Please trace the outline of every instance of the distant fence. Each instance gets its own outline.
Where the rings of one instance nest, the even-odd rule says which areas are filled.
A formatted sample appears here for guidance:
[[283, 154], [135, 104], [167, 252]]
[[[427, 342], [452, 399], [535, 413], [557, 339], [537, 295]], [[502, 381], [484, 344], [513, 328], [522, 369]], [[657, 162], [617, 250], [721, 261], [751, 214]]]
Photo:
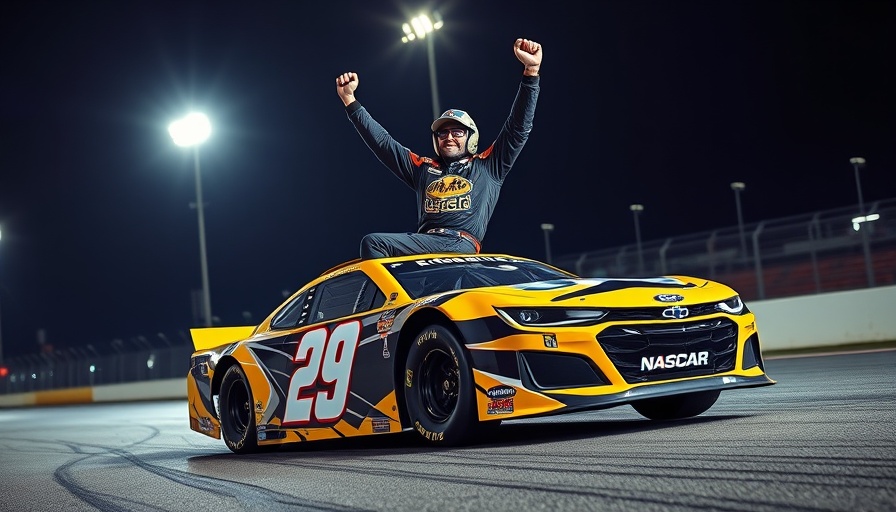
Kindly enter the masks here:
[[586, 277], [630, 277], [677, 274], [697, 276], [720, 281], [733, 287], [747, 300], [759, 300], [857, 289], [896, 284], [896, 198], [870, 204], [864, 216], [859, 216], [855, 206], [744, 225], [742, 230], [737, 226], [694, 234], [649, 241], [640, 245], [634, 244], [563, 256], [551, 261], [554, 265]]
[[104, 355], [98, 354], [61, 352], [50, 354], [37, 354], [12, 359], [5, 362], [8, 372], [7, 376], [0, 380], [0, 394], [8, 394], [57, 389], [67, 389], [177, 378], [186, 378], [193, 349], [192, 343]]

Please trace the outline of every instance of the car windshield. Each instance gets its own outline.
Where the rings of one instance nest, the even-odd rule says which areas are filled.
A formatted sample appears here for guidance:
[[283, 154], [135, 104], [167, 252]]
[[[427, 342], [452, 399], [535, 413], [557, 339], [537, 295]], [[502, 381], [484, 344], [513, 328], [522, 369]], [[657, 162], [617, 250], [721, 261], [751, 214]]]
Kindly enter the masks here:
[[510, 285], [565, 278], [576, 277], [571, 274], [555, 269], [536, 261], [515, 259], [510, 257], [474, 256], [455, 257], [415, 260], [386, 264], [386, 268], [401, 285], [411, 298], [415, 299], [442, 292], [489, 286]]

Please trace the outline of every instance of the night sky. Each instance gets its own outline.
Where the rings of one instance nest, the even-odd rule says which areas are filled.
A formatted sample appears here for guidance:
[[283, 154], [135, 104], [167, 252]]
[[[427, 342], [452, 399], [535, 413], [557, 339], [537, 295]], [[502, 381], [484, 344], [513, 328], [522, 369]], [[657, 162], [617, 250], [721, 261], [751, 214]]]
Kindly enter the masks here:
[[402, 45], [400, 24], [424, 8], [437, 8], [446, 22], [435, 41], [440, 111], [454, 106], [471, 112], [486, 147], [506, 118], [523, 70], [511, 51], [516, 37], [530, 38], [543, 44], [542, 87], [532, 135], [507, 180], [484, 242], [484, 251], [545, 259], [542, 222], [555, 224], [551, 239], [553, 257], [633, 243], [632, 202], [645, 205], [639, 224], [644, 241], [736, 225], [732, 180], [747, 183], [742, 198], [745, 223], [856, 204], [856, 184], [849, 157], [865, 157], [862, 184], [865, 202], [896, 197], [896, 1], [724, 1], [620, 0], [583, 2], [449, 1], [430, 4], [392, 1], [301, 2], [8, 1], [0, 9], [0, 234], [0, 327], [5, 358], [38, 351], [38, 331], [55, 347], [91, 345], [108, 348], [112, 339], [175, 333], [194, 326], [190, 291], [202, 288], [192, 153], [173, 144], [166, 125], [193, 109], [204, 111], [213, 123], [213, 135], [200, 149], [212, 309], [222, 325], [256, 324], [291, 292], [326, 269], [357, 256], [360, 237], [371, 231], [415, 231], [414, 194], [375, 160], [352, 127], [335, 92], [335, 76], [349, 70], [361, 75], [356, 98], [402, 143], [418, 153], [431, 155], [432, 102], [425, 44]]

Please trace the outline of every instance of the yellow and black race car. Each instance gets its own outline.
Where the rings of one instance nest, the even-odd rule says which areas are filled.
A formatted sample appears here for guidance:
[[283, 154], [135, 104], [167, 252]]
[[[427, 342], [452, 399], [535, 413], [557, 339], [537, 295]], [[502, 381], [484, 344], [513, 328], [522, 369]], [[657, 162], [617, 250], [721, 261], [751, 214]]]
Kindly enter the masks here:
[[194, 348], [187, 384], [191, 429], [221, 439], [237, 454], [271, 445], [416, 430], [424, 441], [440, 445], [459, 445], [507, 420], [629, 405], [645, 417], [658, 421], [696, 416], [711, 408], [723, 390], [775, 384], [765, 373], [755, 318], [732, 288], [705, 279], [675, 275], [641, 279], [582, 278], [538, 261], [506, 255], [433, 254], [349, 262], [329, 270], [293, 294], [258, 326], [193, 329]]

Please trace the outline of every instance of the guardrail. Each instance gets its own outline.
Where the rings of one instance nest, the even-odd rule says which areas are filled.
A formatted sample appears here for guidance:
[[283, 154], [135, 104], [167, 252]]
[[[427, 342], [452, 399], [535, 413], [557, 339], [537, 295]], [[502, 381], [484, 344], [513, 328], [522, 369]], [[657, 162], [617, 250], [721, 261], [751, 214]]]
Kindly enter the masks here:
[[744, 225], [743, 233], [738, 226], [688, 235], [649, 241], [643, 244], [634, 244], [563, 256], [551, 262], [556, 266], [586, 277], [632, 277], [675, 274], [701, 276], [728, 284], [737, 290], [745, 300], [758, 300], [873, 287], [896, 284], [896, 199], [873, 202], [865, 215], [858, 215], [854, 206]]

